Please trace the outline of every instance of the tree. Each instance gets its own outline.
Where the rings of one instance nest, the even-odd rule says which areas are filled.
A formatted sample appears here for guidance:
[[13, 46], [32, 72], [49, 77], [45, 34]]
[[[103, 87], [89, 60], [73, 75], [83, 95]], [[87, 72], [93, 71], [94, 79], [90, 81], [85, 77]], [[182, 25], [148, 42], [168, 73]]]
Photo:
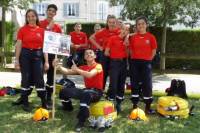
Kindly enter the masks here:
[[[197, 20], [198, 18], [199, 8], [199, 0], [111, 0], [112, 5], [113, 4], [123, 4], [124, 6], [123, 10], [122, 10], [121, 14], [123, 18], [127, 18], [133, 20], [139, 16], [142, 15], [146, 16], [148, 18], [150, 25], [163, 27], [162, 35], [161, 52], [160, 70], [165, 70], [165, 62], [166, 44], [166, 40], [167, 26], [173, 25], [179, 23], [181, 23], [186, 24], [186, 20], [187, 16], [193, 18], [190, 20]], [[192, 6], [196, 5], [196, 8], [192, 8], [192, 12], [194, 13], [190, 13], [191, 7]], [[197, 21], [192, 21], [193, 26]]]
[[2, 24], [1, 22], [2, 26], [1, 24], [2, 35], [1, 37], [2, 43], [1, 41], [2, 45], [1, 44], [2, 48], [2, 51], [0, 51], [4, 54], [3, 55], [1, 58], [1, 66], [4, 67], [6, 63], [5, 56], [5, 51], [6, 53], [5, 48], [6, 44], [5, 40], [6, 36], [6, 27], [5, 29], [6, 25], [5, 26], [6, 11], [7, 11], [15, 7], [18, 7], [20, 9], [27, 9], [30, 5], [32, 3], [37, 2], [42, 0], [1, 0], [0, 2], [0, 6], [2, 9]]

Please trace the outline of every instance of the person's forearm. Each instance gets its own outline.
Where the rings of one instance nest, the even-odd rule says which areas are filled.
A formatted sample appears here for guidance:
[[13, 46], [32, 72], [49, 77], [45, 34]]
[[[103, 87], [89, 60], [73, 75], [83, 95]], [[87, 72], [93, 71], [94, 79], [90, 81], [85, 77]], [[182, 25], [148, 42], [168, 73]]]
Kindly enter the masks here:
[[46, 64], [48, 61], [48, 53], [44, 53], [44, 57]]
[[156, 49], [153, 49], [152, 52], [152, 60], [156, 54]]
[[106, 56], [110, 56], [110, 49], [108, 48], [106, 48], [104, 54]]
[[96, 41], [94, 35], [93, 35], [88, 39], [91, 41], [92, 45], [96, 46], [99, 50], [102, 50], [102, 48]]
[[66, 75], [74, 75], [78, 74], [78, 73], [70, 69], [65, 68], [61, 66], [60, 66], [56, 69], [58, 70], [62, 73]]
[[84, 71], [80, 69], [77, 69], [76, 72], [81, 75], [87, 78], [90, 78], [94, 76], [95, 74], [95, 73]]
[[80, 47], [84, 48], [88, 46], [88, 44], [86, 42], [85, 44], [81, 44]]
[[16, 58], [15, 60], [18, 64], [19, 62], [19, 58], [21, 51], [21, 41], [17, 41], [16, 45], [15, 46], [16, 51], [15, 52], [15, 56]]

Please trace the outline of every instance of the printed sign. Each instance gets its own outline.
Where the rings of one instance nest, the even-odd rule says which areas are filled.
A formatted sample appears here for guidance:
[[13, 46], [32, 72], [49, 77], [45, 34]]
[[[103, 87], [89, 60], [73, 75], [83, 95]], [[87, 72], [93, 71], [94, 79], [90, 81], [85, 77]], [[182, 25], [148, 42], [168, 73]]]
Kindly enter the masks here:
[[62, 33], [57, 33], [49, 31], [45, 31], [44, 40], [43, 52], [45, 53], [49, 53], [59, 55], [69, 56], [70, 54], [71, 37], [72, 36], [61, 34]]

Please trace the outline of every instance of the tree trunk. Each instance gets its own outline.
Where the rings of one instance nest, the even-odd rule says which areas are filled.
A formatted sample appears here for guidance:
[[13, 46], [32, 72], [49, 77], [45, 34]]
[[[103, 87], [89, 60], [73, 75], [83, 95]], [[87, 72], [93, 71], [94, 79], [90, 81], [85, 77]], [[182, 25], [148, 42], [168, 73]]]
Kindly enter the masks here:
[[164, 15], [163, 24], [162, 38], [161, 49], [161, 55], [160, 64], [160, 68], [161, 72], [164, 72], [166, 67], [165, 68], [166, 62], [166, 54], [165, 56], [166, 52], [166, 38], [167, 30], [167, 26], [168, 14], [167, 16], [168, 12], [169, 4], [167, 0], [165, 0], [164, 3], [165, 3], [164, 6], [165, 6], [163, 14]]
[[164, 22], [162, 34], [162, 38], [161, 49], [161, 56], [160, 65], [160, 69], [163, 73], [165, 70], [165, 66], [166, 62], [165, 64], [166, 58], [165, 59], [166, 49], [166, 38], [167, 30], [167, 26], [166, 22]]
[[5, 21], [6, 15], [6, 9], [3, 5], [2, 7], [2, 28], [1, 26], [2, 32], [1, 30], [2, 34], [2, 37], [1, 35], [2, 41], [2, 50], [1, 65], [3, 67], [5, 67], [6, 62], [5, 51], [5, 46], [6, 48], [5, 42], [6, 38], [5, 40], [6, 34], [6, 23], [5, 25], [6, 21], [5, 23], [6, 19]]

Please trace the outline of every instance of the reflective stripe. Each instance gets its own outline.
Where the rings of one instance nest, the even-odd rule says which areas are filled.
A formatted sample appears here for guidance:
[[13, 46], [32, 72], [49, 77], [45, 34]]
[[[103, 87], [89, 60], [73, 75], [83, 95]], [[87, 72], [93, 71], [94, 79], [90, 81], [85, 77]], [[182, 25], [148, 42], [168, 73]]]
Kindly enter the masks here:
[[53, 88], [53, 85], [51, 86], [47, 84], [44, 85], [47, 87]]
[[36, 91], [46, 91], [45, 88], [36, 88]]
[[30, 86], [29, 88], [34, 88], [34, 86]]
[[29, 91], [31, 89], [29, 88], [21, 88], [21, 90], [25, 91]]
[[123, 100], [124, 98], [125, 97], [116, 96], [117, 99]]
[[135, 97], [136, 98], [140, 96], [138, 95], [131, 95], [131, 97]]
[[152, 99], [152, 97], [142, 97], [145, 99]]
[[80, 103], [80, 106], [83, 106], [89, 108], [89, 106], [88, 105], [84, 103]]
[[67, 103], [71, 101], [72, 100], [61, 100], [59, 101]]
[[114, 99], [108, 97], [107, 99], [110, 101], [114, 101]]

